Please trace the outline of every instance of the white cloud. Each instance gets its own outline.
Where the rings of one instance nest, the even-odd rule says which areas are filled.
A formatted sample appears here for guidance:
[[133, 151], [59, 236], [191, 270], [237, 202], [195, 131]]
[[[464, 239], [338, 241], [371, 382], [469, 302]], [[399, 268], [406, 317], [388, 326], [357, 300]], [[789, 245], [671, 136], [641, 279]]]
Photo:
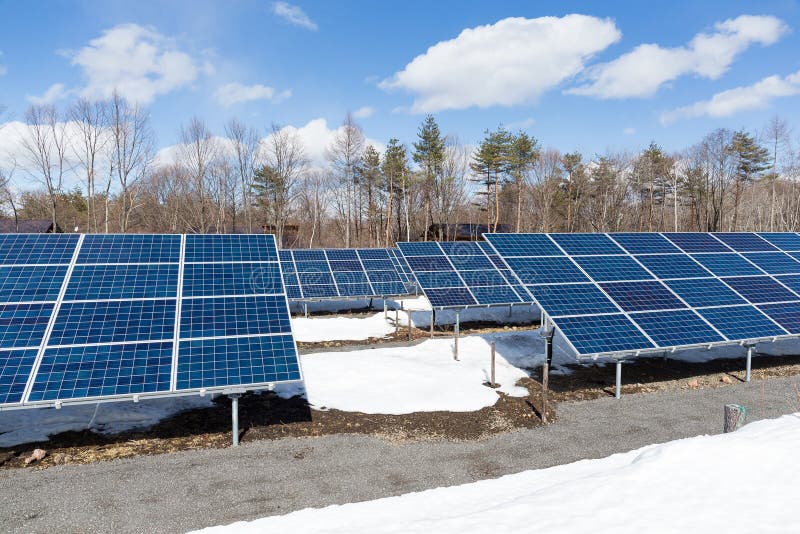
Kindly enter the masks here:
[[525, 130], [529, 128], [535, 124], [535, 118], [529, 117], [523, 120], [512, 122], [506, 125], [507, 130]]
[[44, 104], [51, 104], [68, 96], [70, 91], [66, 90], [64, 83], [55, 83], [48, 88], [42, 96], [31, 95], [27, 95], [26, 99], [29, 103], [37, 105]]
[[311, 20], [305, 12], [299, 6], [293, 5], [283, 1], [273, 2], [272, 7], [273, 13], [293, 25], [314, 31], [318, 29], [317, 24]]
[[153, 29], [133, 24], [123, 24], [104, 31], [101, 36], [90, 41], [88, 45], [75, 52], [66, 52], [72, 63], [82, 69], [87, 84], [80, 91], [82, 95], [91, 98], [106, 98], [116, 90], [127, 99], [140, 103], [149, 103], [158, 95], [165, 94], [185, 86], [196, 80], [201, 73], [209, 73], [214, 70], [209, 63], [202, 63], [183, 51], [178, 50], [172, 40]]
[[632, 127], [627, 127], [623, 129], [623, 134], [626, 135], [635, 135], [636, 133], [636, 129]]
[[278, 102], [290, 97], [292, 93], [289, 89], [277, 93], [274, 88], [260, 84], [249, 85], [245, 85], [238, 83], [229, 83], [218, 88], [214, 94], [219, 103], [226, 107], [229, 107], [235, 104], [260, 100], [268, 100], [274, 102]]
[[562, 17], [520, 18], [506, 18], [494, 24], [465, 29], [454, 39], [437, 43], [407, 64], [405, 68], [379, 84], [385, 90], [402, 89], [415, 94], [412, 112], [433, 112], [446, 109], [462, 109], [474, 106], [483, 107], [498, 105], [509, 106], [533, 101], [542, 94], [582, 70], [587, 60], [619, 39], [621, 35], [612, 20], [575, 14]]
[[373, 115], [375, 111], [373, 107], [367, 106], [363, 106], [352, 113], [353, 117], [361, 119], [367, 118]]
[[754, 44], [766, 46], [773, 44], [788, 31], [788, 27], [779, 19], [771, 16], [756, 16], [744, 15], [715, 24], [713, 33], [699, 33], [684, 47], [664, 48], [656, 44], [643, 44], [612, 61], [591, 67], [586, 73], [587, 84], [569, 89], [567, 93], [590, 96], [605, 99], [628, 98], [641, 98], [653, 96], [663, 85], [682, 76], [692, 74], [705, 78], [716, 79], [726, 72], [737, 56]]
[[661, 124], [669, 124], [681, 119], [705, 116], [718, 118], [731, 116], [739, 112], [766, 108], [776, 98], [791, 96], [800, 94], [800, 71], [785, 77], [775, 75], [767, 77], [749, 86], [738, 87], [717, 93], [707, 100], [695, 102], [693, 104], [662, 113], [660, 118]]

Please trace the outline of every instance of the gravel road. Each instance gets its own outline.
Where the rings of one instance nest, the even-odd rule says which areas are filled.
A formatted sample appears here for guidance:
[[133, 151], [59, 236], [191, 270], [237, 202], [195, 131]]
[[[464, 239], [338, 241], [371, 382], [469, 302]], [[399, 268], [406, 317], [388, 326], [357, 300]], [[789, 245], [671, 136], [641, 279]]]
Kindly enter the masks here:
[[502, 434], [481, 442], [435, 442], [396, 444], [372, 437], [347, 435], [247, 443], [236, 449], [192, 451], [75, 466], [60, 466], [44, 470], [22, 469], [0, 471], [0, 531], [12, 532], [177, 532], [289, 512], [298, 509], [371, 499], [442, 486], [452, 485], [631, 450], [648, 444], [721, 431], [723, 404], [731, 402], [747, 405], [749, 420], [771, 417], [800, 410], [794, 385], [800, 383], [799, 378], [781, 378], [717, 388], [632, 395], [558, 405], [559, 422], [546, 427]]

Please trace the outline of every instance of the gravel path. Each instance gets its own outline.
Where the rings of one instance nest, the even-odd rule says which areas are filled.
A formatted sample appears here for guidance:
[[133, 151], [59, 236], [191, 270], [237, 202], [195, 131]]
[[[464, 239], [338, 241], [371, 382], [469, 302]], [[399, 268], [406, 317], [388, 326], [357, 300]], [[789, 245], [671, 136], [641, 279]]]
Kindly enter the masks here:
[[237, 449], [193, 451], [76, 466], [60, 466], [40, 471], [25, 469], [0, 471], [0, 525], [5, 532], [176, 532], [289, 512], [297, 509], [372, 499], [441, 486], [452, 485], [631, 450], [652, 443], [721, 431], [723, 404], [732, 402], [746, 405], [750, 421], [800, 410], [794, 385], [800, 382], [798, 378], [782, 378], [718, 388], [634, 395], [558, 405], [559, 421], [547, 427], [503, 434], [481, 442], [459, 442], [394, 444], [367, 436], [334, 436], [248, 443]]

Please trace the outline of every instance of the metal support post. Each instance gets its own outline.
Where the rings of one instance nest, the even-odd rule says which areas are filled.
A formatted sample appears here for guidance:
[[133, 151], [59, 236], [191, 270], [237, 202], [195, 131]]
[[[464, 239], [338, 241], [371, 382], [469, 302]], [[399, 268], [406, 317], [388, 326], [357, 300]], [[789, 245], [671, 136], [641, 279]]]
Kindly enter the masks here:
[[400, 326], [399, 325], [399, 310], [395, 308], [395, 336], [397, 336], [398, 335]]
[[751, 378], [751, 363], [753, 350], [753, 346], [747, 346], [746, 367], [746, 371], [745, 382], [750, 382]]
[[456, 311], [455, 319], [454, 334], [454, 359], [458, 361], [458, 345], [460, 329], [460, 312]]
[[408, 342], [412, 341], [412, 319], [411, 310], [407, 310], [407, 330]]
[[615, 397], [617, 400], [621, 398], [622, 372], [622, 361], [617, 359], [616, 364], [616, 378]]
[[542, 403], [541, 414], [542, 422], [546, 424], [548, 420], [547, 414], [548, 408], [549, 378], [549, 371], [552, 360], [553, 334], [553, 328], [547, 328], [541, 332], [545, 340], [545, 360], [543, 364], [542, 375]]
[[491, 359], [490, 384], [493, 388], [497, 386], [496, 381], [495, 369], [496, 365], [496, 345], [495, 341], [491, 341]]
[[370, 298], [369, 300], [368, 309], [370, 312], [373, 311], [373, 298]]
[[508, 316], [508, 317], [512, 317], [513, 315], [513, 305], [509, 305]]
[[242, 394], [230, 394], [229, 397], [232, 403], [231, 405], [232, 411], [232, 444], [234, 447], [239, 446], [239, 424], [238, 401], [241, 395]]
[[308, 318], [309, 314], [308, 313], [308, 303], [306, 302], [303, 303], [304, 314], [305, 318]]
[[383, 301], [383, 304], [384, 317], [385, 321], [388, 317], [387, 312], [387, 303], [385, 298]]
[[435, 309], [431, 310], [430, 331], [430, 338], [433, 339], [434, 337], [434, 329], [436, 313], [435, 314]]

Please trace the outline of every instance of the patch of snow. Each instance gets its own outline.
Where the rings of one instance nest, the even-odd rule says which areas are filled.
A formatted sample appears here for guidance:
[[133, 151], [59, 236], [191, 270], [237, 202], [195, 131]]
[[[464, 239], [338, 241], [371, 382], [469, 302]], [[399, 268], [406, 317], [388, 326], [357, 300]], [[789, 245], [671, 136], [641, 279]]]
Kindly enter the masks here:
[[99, 433], [112, 434], [134, 429], [149, 427], [181, 411], [213, 406], [210, 396], [201, 397], [198, 395], [167, 398], [144, 399], [137, 403], [130, 401], [80, 405], [65, 405], [61, 409], [49, 408], [39, 408], [4, 411], [0, 412], [0, 447], [8, 447], [20, 444], [47, 440], [49, 436], [68, 431], [80, 431], [88, 429]]
[[367, 317], [347, 317], [333, 316], [311, 317], [292, 317], [292, 328], [295, 339], [299, 342], [313, 342], [343, 340], [366, 340], [372, 338], [382, 338], [393, 333], [396, 328], [384, 316], [383, 312]]
[[294, 534], [347, 532], [354, 534], [422, 533], [455, 534], [497, 532], [583, 532], [624, 534], [656, 531], [662, 533], [707, 532], [746, 533], [754, 532], [791, 533], [798, 531], [797, 513], [791, 504], [800, 471], [796, 459], [800, 430], [800, 413], [750, 424], [734, 433], [685, 439], [646, 447], [626, 453], [539, 470], [534, 470], [459, 486], [431, 490], [364, 502], [302, 510], [285, 515], [203, 529], [204, 534], [290, 532]]

